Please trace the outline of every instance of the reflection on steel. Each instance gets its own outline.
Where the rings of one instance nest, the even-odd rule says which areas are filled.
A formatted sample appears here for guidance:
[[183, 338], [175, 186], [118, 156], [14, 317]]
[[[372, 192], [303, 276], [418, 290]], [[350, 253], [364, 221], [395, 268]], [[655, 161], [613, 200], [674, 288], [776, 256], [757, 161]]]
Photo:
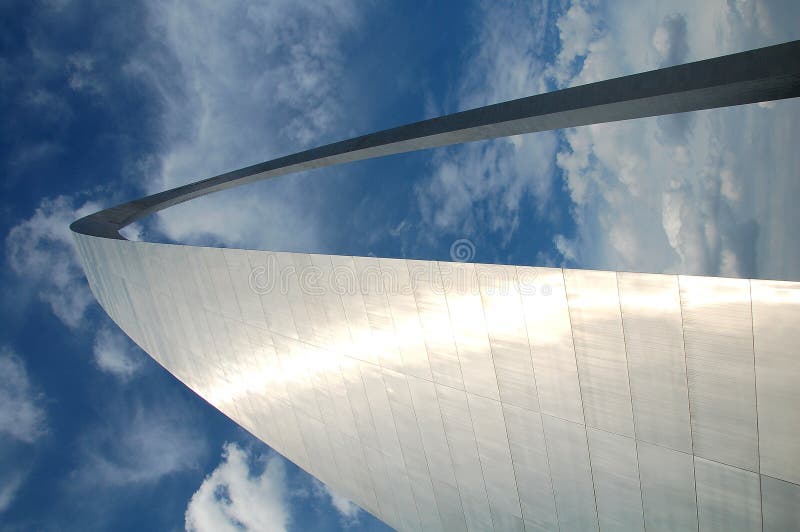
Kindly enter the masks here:
[[361, 159], [469, 141], [602, 122], [800, 96], [800, 41], [536, 96], [425, 121], [314, 149], [136, 200], [77, 220], [72, 227], [92, 292], [109, 315], [143, 349], [190, 388], [277, 451], [397, 529], [656, 530], [787, 530], [800, 523], [800, 365], [793, 336], [800, 319], [800, 283], [523, 267], [208, 248], [126, 241], [117, 230], [146, 215], [204, 194], [269, 177]]

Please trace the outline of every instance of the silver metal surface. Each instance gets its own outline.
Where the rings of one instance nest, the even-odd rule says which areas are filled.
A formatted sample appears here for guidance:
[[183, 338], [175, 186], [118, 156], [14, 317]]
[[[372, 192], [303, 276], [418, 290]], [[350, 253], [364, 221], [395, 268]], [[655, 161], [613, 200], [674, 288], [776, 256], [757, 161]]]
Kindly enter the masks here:
[[752, 325], [749, 280], [680, 276], [679, 281], [683, 314], [684, 332], [694, 451], [697, 456], [758, 472], [758, 443]]
[[567, 530], [598, 530], [598, 514], [585, 426], [545, 415], [542, 418], [547, 445], [550, 468], [559, 526]]
[[635, 435], [625, 346], [615, 272], [575, 270], [566, 270], [564, 274], [575, 348], [586, 425], [631, 437]]
[[797, 343], [797, 331], [800, 324], [800, 286], [796, 283], [752, 280], [751, 284], [758, 419], [759, 444], [761, 473], [800, 484], [800, 416], [797, 412], [800, 407], [800, 350]]
[[692, 453], [692, 445], [680, 299], [676, 276], [661, 276], [619, 272], [617, 276], [629, 373], [636, 434], [639, 439], [688, 453]]
[[592, 428], [587, 429], [599, 523], [601, 530], [644, 530], [643, 512], [636, 442], [631, 438]]
[[763, 522], [763, 532], [774, 532], [796, 530], [800, 529], [800, 486], [763, 475], [761, 479]]
[[[797, 489], [798, 361], [792, 341], [798, 316], [797, 283], [569, 270], [536, 269], [533, 284], [526, 268], [198, 248], [76, 236], [95, 297], [124, 331], [181, 381], [280, 453], [396, 528], [429, 530], [478, 529], [582, 530], [759, 529], [763, 510], [765, 528], [777, 529], [796, 518]], [[253, 273], [271, 262], [297, 274], [313, 266], [323, 273], [350, 267], [358, 283], [342, 293], [329, 276], [312, 290], [298, 276], [266, 293], [251, 284]]]
[[179, 380], [275, 450], [395, 528], [406, 530], [761, 530], [797, 529], [800, 493], [800, 365], [793, 334], [800, 320], [800, 289], [797, 283], [469, 264], [177, 246], [123, 240], [117, 230], [149, 213], [225, 188], [296, 171], [435, 146], [562, 127], [799, 96], [800, 92], [800, 42], [795, 42], [504, 103], [372, 134], [272, 161], [120, 205], [74, 222], [72, 228], [91, 290], [105, 311], [131, 338]]
[[699, 525], [700, 530], [739, 532], [755, 532], [761, 530], [761, 505], [759, 477], [756, 473], [696, 457], [695, 462], [696, 485]]
[[583, 408], [569, 312], [567, 304], [563, 273], [560, 269], [517, 267], [517, 272], [531, 352], [536, 372], [536, 383], [541, 412], [547, 414], [579, 423], [584, 423]]
[[698, 529], [693, 456], [688, 454], [640, 441], [637, 444], [642, 496], [646, 530], [650, 532], [669, 532], [677, 530], [689, 531]]

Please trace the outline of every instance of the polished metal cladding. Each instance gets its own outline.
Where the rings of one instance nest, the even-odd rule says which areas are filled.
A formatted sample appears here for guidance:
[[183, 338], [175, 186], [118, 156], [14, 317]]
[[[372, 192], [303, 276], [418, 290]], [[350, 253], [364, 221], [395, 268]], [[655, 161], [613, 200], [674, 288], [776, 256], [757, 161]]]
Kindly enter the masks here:
[[285, 457], [390, 525], [401, 530], [792, 530], [800, 527], [800, 357], [795, 336], [800, 317], [800, 283], [275, 252], [130, 242], [118, 236], [119, 228], [150, 213], [219, 189], [294, 171], [411, 150], [532, 131], [788, 97], [800, 96], [800, 42], [796, 42], [486, 107], [326, 146], [124, 204], [77, 221], [72, 227], [90, 287], [104, 310], [133, 340], [188, 387]]

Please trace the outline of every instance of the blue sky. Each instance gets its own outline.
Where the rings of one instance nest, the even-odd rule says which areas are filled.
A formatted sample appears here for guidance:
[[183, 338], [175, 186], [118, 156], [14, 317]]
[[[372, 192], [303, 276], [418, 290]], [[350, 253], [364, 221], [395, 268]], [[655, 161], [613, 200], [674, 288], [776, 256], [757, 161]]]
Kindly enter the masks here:
[[[792, 1], [689, 1], [415, 2], [325, 0], [314, 2], [133, 1], [124, 3], [49, 0], [0, 2], [0, 163], [3, 191], [0, 217], [4, 246], [0, 340], [0, 529], [379, 530], [383, 525], [282, 459], [180, 384], [126, 338], [94, 302], [78, 266], [67, 225], [95, 209], [328, 142], [408, 122], [540, 92], [800, 38], [800, 4]], [[398, 156], [278, 179], [207, 197], [153, 216], [129, 230], [130, 238], [234, 247], [449, 260], [451, 242], [465, 237], [475, 244], [475, 261], [800, 280], [800, 247], [794, 233], [800, 218], [793, 201], [800, 196], [800, 102], [786, 101], [531, 135]]]

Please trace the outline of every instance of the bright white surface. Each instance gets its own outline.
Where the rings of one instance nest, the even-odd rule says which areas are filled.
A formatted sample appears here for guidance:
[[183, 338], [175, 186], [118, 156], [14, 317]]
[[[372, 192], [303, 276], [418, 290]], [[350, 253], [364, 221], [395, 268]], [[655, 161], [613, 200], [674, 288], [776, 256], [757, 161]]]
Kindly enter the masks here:
[[796, 283], [447, 263], [203, 248], [111, 240], [75, 235], [90, 285], [99, 302], [121, 328], [177, 378], [270, 446], [392, 526], [401, 529], [642, 530], [702, 529], [778, 530], [798, 520], [800, 444], [800, 366], [793, 333], [800, 319], [800, 290]]

